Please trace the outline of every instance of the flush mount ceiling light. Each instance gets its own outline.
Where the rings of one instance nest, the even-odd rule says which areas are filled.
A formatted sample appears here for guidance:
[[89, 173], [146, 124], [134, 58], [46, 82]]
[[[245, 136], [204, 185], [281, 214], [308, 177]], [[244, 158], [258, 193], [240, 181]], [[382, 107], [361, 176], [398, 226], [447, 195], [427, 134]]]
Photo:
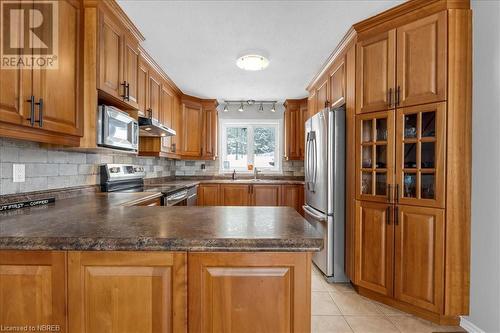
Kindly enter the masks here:
[[257, 71], [265, 69], [269, 64], [269, 60], [265, 57], [261, 55], [255, 54], [249, 54], [239, 57], [236, 62], [236, 63], [238, 67], [244, 70], [251, 71]]

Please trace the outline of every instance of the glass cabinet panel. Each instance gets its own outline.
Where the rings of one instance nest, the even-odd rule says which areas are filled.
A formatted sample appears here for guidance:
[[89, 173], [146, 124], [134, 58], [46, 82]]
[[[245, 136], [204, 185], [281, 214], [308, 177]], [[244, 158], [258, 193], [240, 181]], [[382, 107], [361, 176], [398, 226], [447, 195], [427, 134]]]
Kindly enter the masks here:
[[371, 114], [357, 115], [357, 139], [356, 143], [357, 147], [356, 159], [357, 167], [356, 194], [358, 199], [381, 202], [388, 202], [389, 199], [388, 186], [394, 183], [394, 111], [384, 111]]
[[445, 176], [443, 162], [445, 158], [443, 147], [446, 104], [444, 102], [398, 109], [396, 128], [398, 129], [396, 139], [396, 177], [399, 188], [399, 203], [444, 208], [444, 192]]

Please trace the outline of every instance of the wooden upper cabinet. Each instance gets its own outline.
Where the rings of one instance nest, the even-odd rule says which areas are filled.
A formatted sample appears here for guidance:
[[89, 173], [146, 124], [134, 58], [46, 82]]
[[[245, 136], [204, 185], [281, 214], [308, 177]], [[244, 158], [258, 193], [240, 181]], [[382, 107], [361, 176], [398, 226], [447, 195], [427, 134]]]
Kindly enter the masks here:
[[307, 115], [305, 120], [306, 120], [316, 114], [317, 110], [317, 97], [316, 92], [315, 90], [311, 90], [307, 100]]
[[221, 206], [252, 206], [251, 193], [251, 189], [252, 185], [240, 184], [221, 184], [219, 194], [219, 202]]
[[200, 184], [198, 188], [198, 203], [197, 201], [198, 206], [218, 206], [219, 204], [219, 184]]
[[148, 79], [148, 108], [146, 114], [147, 117], [151, 117], [156, 120], [160, 121], [161, 96], [162, 94], [161, 84], [161, 80], [159, 76], [152, 70], [150, 69]]
[[207, 159], [215, 159], [217, 156], [217, 140], [218, 118], [217, 111], [215, 105], [203, 108], [203, 139], [202, 156]]
[[148, 94], [149, 78], [149, 67], [144, 58], [141, 55], [139, 62], [137, 78], [137, 101], [138, 105], [139, 113], [143, 116], [147, 115], [147, 111], [149, 107], [149, 98]]
[[171, 138], [172, 141], [171, 146], [173, 153], [179, 153], [182, 149], [182, 122], [183, 124], [182, 115], [182, 107], [179, 95], [175, 94], [174, 97], [173, 104], [172, 127], [176, 132], [176, 135]]
[[160, 104], [159, 121], [165, 126], [172, 129], [173, 107], [174, 99], [173, 94], [168, 86], [162, 83], [161, 89]]
[[361, 113], [393, 109], [395, 98], [396, 42], [396, 30], [391, 30], [357, 43], [357, 64], [356, 89], [357, 93], [356, 104], [356, 113]]
[[185, 156], [200, 157], [202, 152], [202, 144], [203, 112], [201, 104], [190, 101], [183, 101], [182, 108], [183, 106], [182, 115], [182, 144], [183, 148], [181, 154]]
[[346, 90], [346, 86], [345, 71], [346, 73], [345, 64], [345, 56], [343, 56], [334, 66], [329, 76], [330, 102], [331, 107], [335, 107], [343, 105], [345, 102]]
[[447, 12], [443, 11], [438, 13], [407, 24], [397, 29], [397, 72], [398, 106], [407, 106], [442, 101], [446, 100], [447, 64]]
[[253, 185], [251, 190], [252, 194], [252, 204], [255, 206], [280, 206], [280, 185]]
[[66, 296], [66, 253], [54, 251], [13, 251], [1, 250], [0, 255], [0, 322], [3, 327], [16, 326], [14, 327], [33, 326], [42, 324], [59, 325], [61, 329], [57, 332], [68, 332], [66, 325], [66, 313], [67, 309]]
[[[386, 204], [358, 201], [356, 201], [356, 226], [355, 263], [356, 267], [355, 276], [355, 284], [368, 289], [387, 296], [392, 296], [393, 290], [393, 272], [394, 250], [394, 224], [391, 218], [391, 206]], [[413, 268], [418, 270], [418, 265]]]
[[117, 99], [123, 99], [124, 93], [123, 77], [122, 73], [123, 69], [123, 41], [124, 37], [123, 32], [123, 28], [108, 14], [101, 11], [99, 16], [100, 20], [99, 29], [99, 66], [98, 89]]
[[393, 188], [388, 186], [394, 184], [394, 112], [389, 111], [358, 115], [356, 115], [356, 143], [355, 147], [356, 151], [356, 198], [359, 200], [364, 200], [384, 202], [392, 202]]
[[69, 315], [68, 320], [71, 332], [91, 333], [96, 332], [126, 332], [149, 333], [186, 332], [187, 287], [186, 274], [187, 259], [185, 253], [151, 252], [116, 252], [98, 251], [79, 252], [68, 252], [68, 285]]
[[284, 124], [285, 130], [285, 159], [290, 160], [296, 160], [303, 159], [303, 152], [300, 151], [303, 147], [303, 144], [301, 145], [300, 141], [303, 137], [303, 133], [301, 137], [300, 132], [305, 130], [301, 125], [303, 117], [301, 115], [300, 102], [297, 100], [287, 100], [285, 103]]
[[316, 91], [316, 106], [315, 111], [318, 112], [322, 110], [326, 107], [330, 105], [329, 100], [329, 90], [329, 81], [327, 77], [323, 82], [319, 84], [319, 86]]
[[395, 298], [402, 301], [436, 313], [442, 313], [443, 303], [444, 273], [444, 235], [445, 229], [444, 210], [439, 209], [399, 205], [397, 210], [398, 218], [395, 227], [395, 269], [394, 292]]
[[[24, 71], [11, 69], [1, 69], [2, 72], [0, 76], [0, 121], [20, 125], [24, 124], [28, 125], [30, 123], [24, 118], [29, 118], [30, 106], [24, 101], [29, 98], [31, 94], [31, 87], [27, 84], [31, 82], [30, 75], [31, 77], [31, 71], [25, 70]], [[25, 79], [20, 78], [23, 75], [28, 75]], [[21, 82], [25, 82], [25, 86], [23, 88]], [[23, 93], [28, 94], [25, 98]]]
[[311, 328], [310, 272], [311, 256], [307, 253], [190, 253], [188, 262], [189, 304], [189, 333], [208, 333], [231, 332], [247, 333], [260, 332], [284, 332], [297, 333], [310, 332]]
[[140, 55], [138, 47], [138, 42], [134, 39], [128, 36], [124, 37], [124, 49], [123, 80], [125, 84], [125, 102], [134, 107], [135, 108], [139, 107], [138, 101], [139, 87], [139, 67]]
[[410, 107], [398, 108], [396, 118], [396, 183], [398, 187], [398, 203], [412, 205], [445, 208], [445, 189], [446, 185], [445, 174], [445, 140], [446, 102], [441, 102]]
[[[50, 131], [72, 135], [82, 135], [83, 126], [80, 101], [80, 38], [80, 8], [73, 2], [61, 0], [58, 4], [59, 29], [58, 38], [58, 69], [48, 69], [42, 68], [33, 70], [33, 95], [35, 99], [35, 118], [38, 122], [34, 126]], [[50, 29], [46, 29], [48, 30], [41, 33], [50, 33]], [[28, 108], [30, 104], [22, 101]]]
[[99, 28], [99, 62], [98, 89], [110, 96], [119, 100], [134, 109], [138, 109], [139, 81], [138, 72], [140, 59], [139, 44], [138, 40], [133, 37], [113, 13], [104, 8], [100, 13], [99, 17], [100, 21]]

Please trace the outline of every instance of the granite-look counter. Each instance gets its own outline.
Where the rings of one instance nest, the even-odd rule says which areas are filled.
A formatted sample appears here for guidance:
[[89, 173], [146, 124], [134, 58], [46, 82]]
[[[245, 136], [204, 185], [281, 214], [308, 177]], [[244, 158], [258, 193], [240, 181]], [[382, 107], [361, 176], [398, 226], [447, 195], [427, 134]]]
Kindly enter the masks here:
[[282, 252], [317, 251], [323, 247], [323, 240], [310, 224], [292, 208], [284, 207], [190, 207], [183, 206], [168, 207], [130, 207], [130, 201], [149, 200], [159, 193], [120, 193], [91, 195], [58, 201], [54, 204], [0, 213], [0, 249], [45, 250], [114, 250], [203, 251], [278, 251]]

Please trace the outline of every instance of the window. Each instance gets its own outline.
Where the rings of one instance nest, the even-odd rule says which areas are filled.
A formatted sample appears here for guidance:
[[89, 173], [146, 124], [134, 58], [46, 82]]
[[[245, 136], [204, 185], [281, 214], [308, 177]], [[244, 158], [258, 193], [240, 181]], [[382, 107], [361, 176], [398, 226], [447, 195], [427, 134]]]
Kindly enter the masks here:
[[220, 170], [223, 172], [230, 172], [234, 170], [241, 172], [248, 172], [248, 166], [251, 165], [256, 168], [270, 172], [281, 172], [280, 150], [281, 144], [280, 138], [281, 122], [279, 119], [266, 120], [244, 120], [220, 119], [221, 135], [221, 147]]

